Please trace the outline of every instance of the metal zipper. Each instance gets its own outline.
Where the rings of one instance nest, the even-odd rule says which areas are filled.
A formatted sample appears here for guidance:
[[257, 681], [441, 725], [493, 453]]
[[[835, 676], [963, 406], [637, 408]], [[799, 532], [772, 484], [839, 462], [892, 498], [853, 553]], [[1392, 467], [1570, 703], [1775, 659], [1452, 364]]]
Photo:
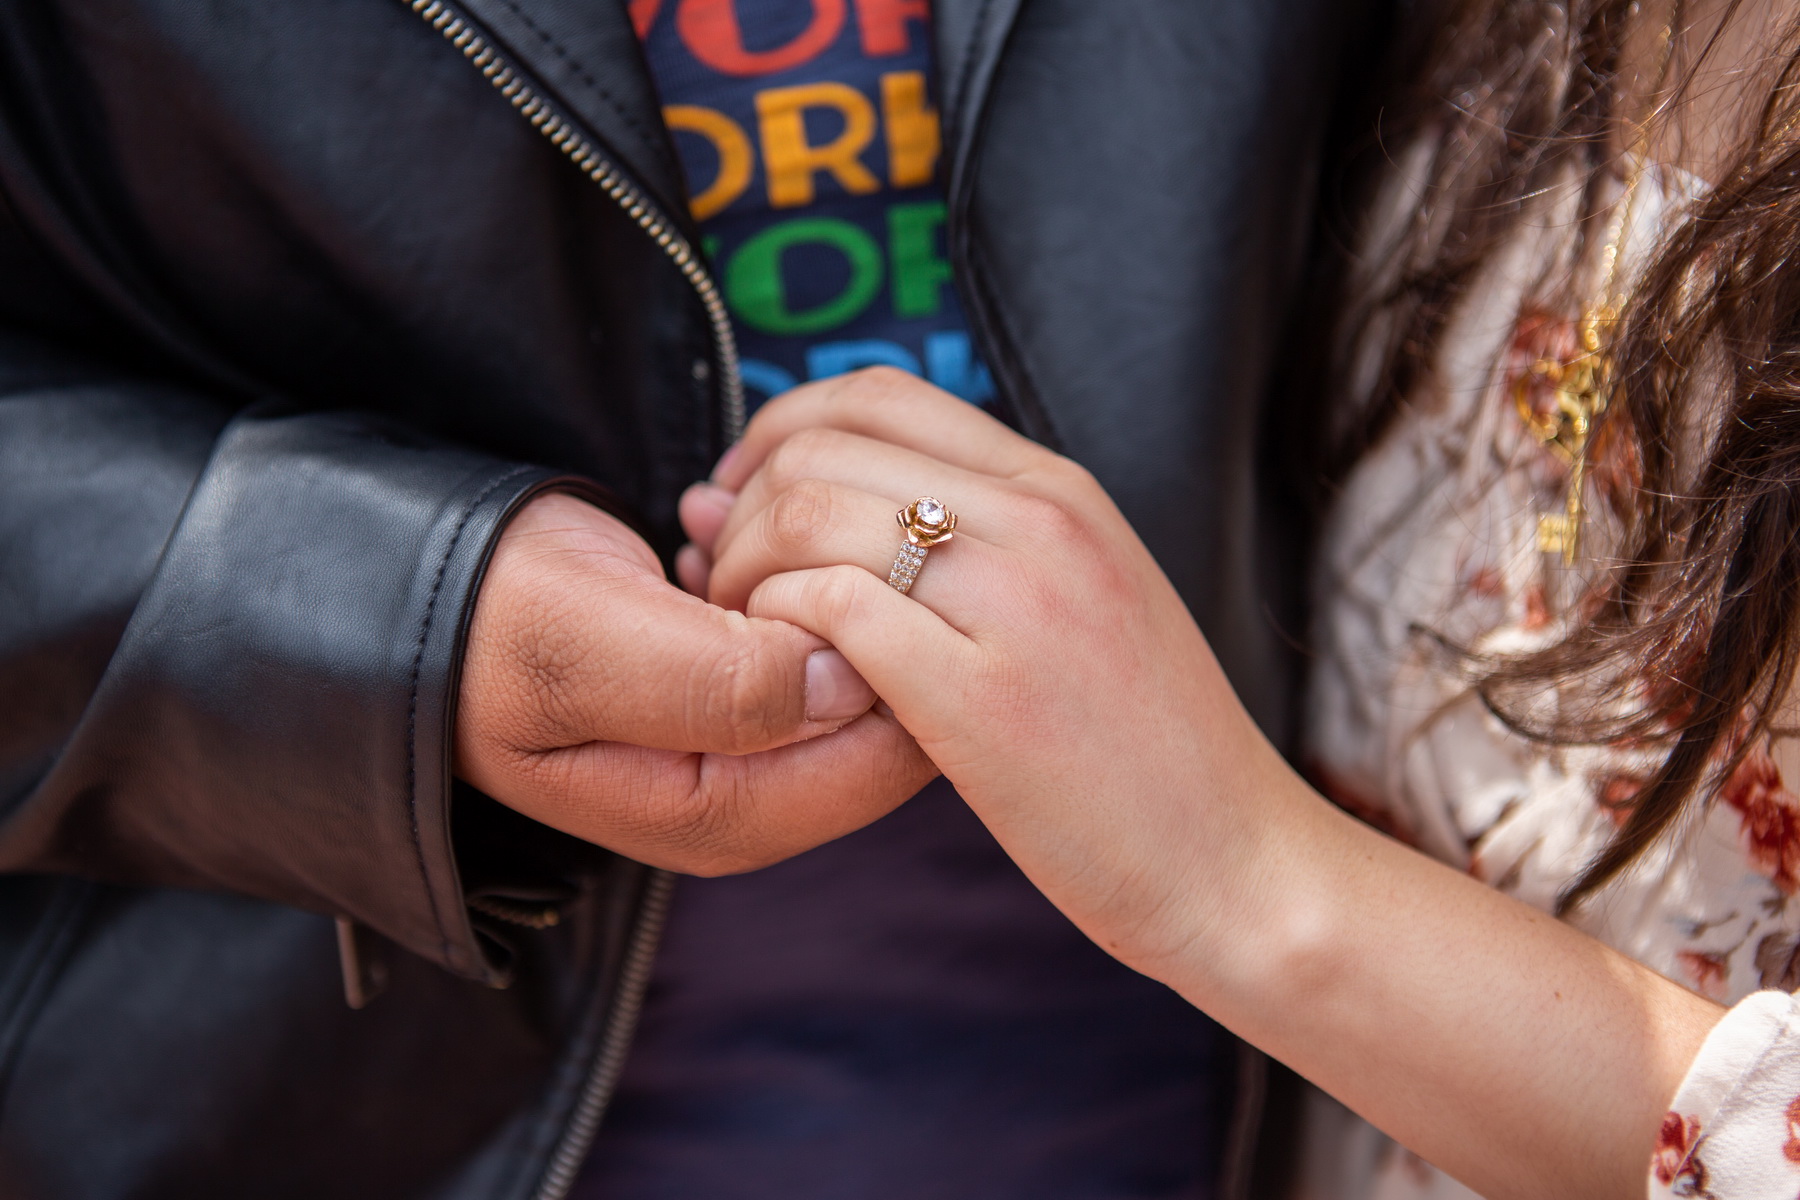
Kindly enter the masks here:
[[639, 916], [621, 965], [617, 992], [594, 1063], [575, 1108], [534, 1196], [534, 1200], [565, 1200], [584, 1163], [619, 1080], [642, 1008], [658, 943], [666, 922], [675, 877], [668, 871], [654, 870], [647, 884]]
[[[721, 288], [687, 239], [603, 153], [528, 85], [481, 34], [442, 0], [404, 0], [410, 8], [455, 46], [527, 120], [611, 198], [664, 251], [695, 290], [707, 314], [720, 370], [721, 421], [728, 444], [741, 439], [747, 419], [740, 355]], [[580, 1172], [619, 1080], [642, 1009], [657, 946], [665, 926], [675, 876], [657, 869], [651, 875], [620, 969], [618, 983], [593, 1064], [577, 1103], [534, 1194], [534, 1200], [565, 1200]]]
[[669, 257], [695, 289], [707, 313], [722, 374], [720, 385], [722, 422], [728, 444], [742, 437], [747, 417], [740, 358], [730, 317], [719, 285], [686, 238], [622, 172], [566, 119], [532, 89], [477, 30], [441, 0], [405, 0], [411, 9], [460, 50], [527, 120], [626, 212]]

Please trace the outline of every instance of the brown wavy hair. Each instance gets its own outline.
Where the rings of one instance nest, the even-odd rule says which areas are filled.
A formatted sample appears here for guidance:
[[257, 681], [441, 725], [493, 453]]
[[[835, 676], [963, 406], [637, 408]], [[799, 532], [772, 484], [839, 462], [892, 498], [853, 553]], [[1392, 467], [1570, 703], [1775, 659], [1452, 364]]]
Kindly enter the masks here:
[[[1663, 239], [1610, 338], [1617, 388], [1590, 445], [1626, 447], [1629, 469], [1608, 498], [1620, 535], [1576, 628], [1550, 649], [1484, 664], [1479, 688], [1491, 709], [1520, 732], [1551, 742], [1645, 744], [1667, 751], [1636, 792], [1619, 833], [1561, 898], [1565, 912], [1610, 882], [1726, 778], [1770, 729], [1800, 659], [1800, 135], [1800, 40], [1770, 50], [1765, 94], [1751, 97], [1743, 141], [1729, 153], [1716, 185]], [[1432, 372], [1433, 353], [1458, 302], [1529, 213], [1573, 180], [1583, 181], [1570, 264], [1586, 261], [1607, 233], [1607, 204], [1621, 178], [1621, 64], [1660, 6], [1623, 0], [1454, 0], [1416, 8], [1411, 27], [1425, 31], [1403, 50], [1383, 99], [1377, 161], [1366, 177], [1393, 176], [1393, 158], [1416, 146], [1426, 154], [1419, 202], [1379, 259], [1350, 269], [1334, 353], [1345, 396], [1336, 411], [1356, 414], [1333, 447], [1340, 471], [1375, 441]], [[1678, 54], [1659, 120], [1691, 101], [1685, 83], [1717, 37]], [[1576, 317], [1584, 300], [1568, 271], [1546, 272], [1554, 310]], [[1576, 687], [1585, 700], [1544, 721], [1534, 699]]]

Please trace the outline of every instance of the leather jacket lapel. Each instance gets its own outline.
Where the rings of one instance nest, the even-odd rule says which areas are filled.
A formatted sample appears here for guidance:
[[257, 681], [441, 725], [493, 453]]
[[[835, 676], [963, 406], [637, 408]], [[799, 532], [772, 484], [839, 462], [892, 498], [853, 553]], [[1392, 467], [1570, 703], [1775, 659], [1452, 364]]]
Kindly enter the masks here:
[[[660, 105], [624, 0], [459, 0], [466, 14], [482, 27], [515, 65], [532, 74], [543, 89], [595, 133], [619, 164], [644, 185], [675, 220], [686, 223], [685, 187], [673, 147], [661, 120]], [[963, 176], [994, 69], [1023, 0], [935, 0], [934, 25], [952, 192]]]
[[624, 0], [457, 0], [469, 16], [484, 28], [513, 64], [529, 73], [548, 95], [594, 133], [617, 164], [643, 185], [672, 220], [685, 227], [688, 223], [685, 187], [673, 146], [662, 121], [659, 101]]
[[933, 15], [943, 114], [943, 126], [950, 163], [951, 191], [955, 194], [964, 175], [991, 79], [1008, 35], [1024, 0], [934, 0]]

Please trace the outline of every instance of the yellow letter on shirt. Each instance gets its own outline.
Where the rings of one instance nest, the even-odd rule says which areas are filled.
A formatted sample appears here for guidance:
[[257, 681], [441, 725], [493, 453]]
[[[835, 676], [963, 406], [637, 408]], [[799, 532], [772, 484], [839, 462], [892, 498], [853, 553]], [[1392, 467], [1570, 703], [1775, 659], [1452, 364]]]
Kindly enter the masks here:
[[753, 154], [748, 138], [736, 123], [722, 113], [701, 106], [687, 105], [670, 105], [664, 111], [666, 125], [673, 131], [687, 131], [705, 137], [712, 143], [719, 160], [718, 172], [712, 183], [692, 197], [691, 210], [695, 221], [705, 221], [726, 208], [743, 194], [748, 187], [753, 173]]
[[[879, 191], [880, 182], [859, 159], [876, 133], [876, 117], [872, 103], [855, 89], [841, 83], [826, 82], [759, 92], [756, 98], [770, 203], [775, 209], [810, 205], [815, 199], [814, 173], [828, 170], [848, 193], [865, 195]], [[805, 114], [810, 108], [835, 108], [842, 116], [845, 127], [837, 138], [818, 147], [807, 145]]]
[[890, 185], [897, 189], [921, 186], [931, 183], [940, 149], [940, 119], [927, 102], [926, 78], [921, 71], [887, 73], [882, 78], [883, 111], [889, 154]]

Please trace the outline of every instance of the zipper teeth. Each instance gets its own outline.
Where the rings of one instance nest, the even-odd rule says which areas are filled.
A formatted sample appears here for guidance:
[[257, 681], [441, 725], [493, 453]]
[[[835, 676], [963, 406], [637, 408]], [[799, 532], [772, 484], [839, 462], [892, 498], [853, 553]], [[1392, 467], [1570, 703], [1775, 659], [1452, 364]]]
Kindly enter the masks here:
[[477, 895], [468, 897], [467, 903], [470, 908], [493, 918], [507, 923], [538, 930], [554, 927], [560, 923], [561, 914], [557, 906], [550, 904], [537, 904], [509, 900], [498, 897]]
[[[528, 121], [608, 195], [667, 254], [696, 291], [706, 311], [723, 375], [720, 385], [723, 424], [728, 442], [740, 440], [747, 420], [741, 366], [734, 330], [719, 286], [692, 247], [631, 181], [531, 88], [473, 27], [441, 0], [406, 0], [410, 8], [457, 48]], [[675, 876], [658, 869], [651, 874], [621, 968], [615, 1002], [607, 1017], [599, 1049], [575, 1108], [534, 1195], [534, 1200], [565, 1200], [585, 1160], [619, 1080], [642, 1009], [657, 946], [665, 925]]]
[[735, 442], [742, 436], [747, 416], [740, 360], [730, 316], [718, 284], [685, 237], [664, 218], [638, 188], [516, 73], [486, 39], [441, 0], [407, 0], [412, 10], [461, 51], [528, 121], [621, 207], [670, 258], [695, 289], [706, 311], [723, 373], [721, 382], [722, 416], [728, 442]]
[[617, 1002], [608, 1018], [599, 1053], [563, 1137], [554, 1152], [534, 1200], [565, 1200], [585, 1161], [621, 1075], [635, 1029], [642, 1010], [657, 946], [666, 922], [674, 881], [673, 873], [655, 869], [648, 882], [638, 920], [622, 962]]

